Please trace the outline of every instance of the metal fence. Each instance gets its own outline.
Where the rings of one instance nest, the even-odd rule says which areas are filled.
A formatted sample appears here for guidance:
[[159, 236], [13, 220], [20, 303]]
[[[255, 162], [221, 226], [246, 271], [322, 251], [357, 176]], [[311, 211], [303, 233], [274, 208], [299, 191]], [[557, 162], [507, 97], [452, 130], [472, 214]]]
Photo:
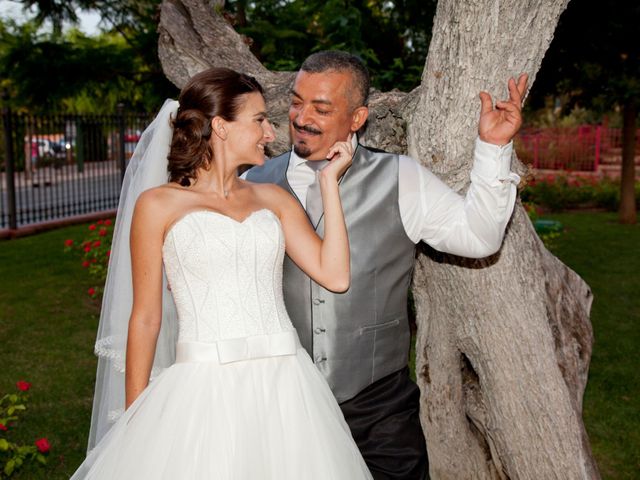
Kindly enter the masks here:
[[[602, 168], [617, 167], [621, 164], [622, 152], [622, 138], [621, 129], [612, 128], [602, 125], [582, 125], [577, 127], [532, 129], [523, 129], [515, 139], [515, 146], [518, 156], [523, 162], [532, 165], [535, 169], [597, 172]], [[636, 141], [636, 155], [640, 155], [640, 142]], [[640, 138], [640, 129], [636, 133], [636, 139]]]
[[[0, 142], [0, 230], [17, 228], [48, 221], [117, 209], [122, 176], [140, 135], [153, 117], [149, 114], [130, 114], [122, 111], [115, 115], [62, 115], [34, 116], [15, 113], [6, 108], [2, 110]], [[538, 169], [597, 172], [603, 168], [619, 168], [621, 157], [621, 130], [599, 125], [585, 125], [571, 128], [524, 129], [516, 138], [516, 149], [520, 159]], [[636, 141], [637, 155], [640, 154], [640, 142]]]
[[0, 229], [13, 229], [33, 224], [117, 208], [121, 183], [127, 161], [130, 157], [141, 133], [151, 120], [151, 115], [120, 112], [115, 115], [58, 115], [36, 116], [15, 113], [5, 108], [2, 112], [2, 134], [0, 140]]

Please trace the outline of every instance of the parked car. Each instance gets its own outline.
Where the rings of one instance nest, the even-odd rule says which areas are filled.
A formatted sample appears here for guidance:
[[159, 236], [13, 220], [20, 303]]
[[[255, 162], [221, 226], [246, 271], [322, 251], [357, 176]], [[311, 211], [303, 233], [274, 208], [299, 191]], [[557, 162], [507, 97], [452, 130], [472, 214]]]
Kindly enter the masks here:
[[48, 158], [53, 159], [65, 159], [67, 154], [67, 150], [71, 148], [71, 144], [63, 139], [59, 141], [56, 141], [44, 138], [33, 137], [31, 140], [31, 157], [33, 164], [38, 159], [44, 159]]

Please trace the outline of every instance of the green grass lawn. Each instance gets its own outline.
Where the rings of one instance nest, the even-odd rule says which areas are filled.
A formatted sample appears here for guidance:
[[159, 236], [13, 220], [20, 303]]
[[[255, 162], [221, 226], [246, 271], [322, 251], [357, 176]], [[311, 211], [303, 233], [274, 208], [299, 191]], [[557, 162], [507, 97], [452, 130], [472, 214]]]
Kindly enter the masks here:
[[640, 479], [640, 376], [637, 371], [640, 363], [640, 225], [621, 225], [616, 223], [617, 215], [609, 213], [559, 213], [546, 216], [564, 223], [565, 231], [552, 250], [561, 260], [579, 274], [592, 288], [594, 299], [591, 316], [595, 338], [588, 383], [584, 401], [584, 419], [603, 479]]
[[86, 294], [91, 282], [75, 253], [63, 254], [63, 243], [66, 238], [83, 238], [87, 225], [66, 228], [16, 240], [0, 241], [0, 394], [15, 391], [15, 381], [23, 379], [32, 383], [27, 411], [22, 422], [10, 434], [9, 438], [30, 445], [36, 438], [47, 437], [52, 445], [46, 470], [25, 468], [16, 478], [24, 479], [39, 478], [63, 479], [68, 477], [84, 458], [90, 418], [96, 362], [92, 352], [98, 320], [99, 305]]
[[[90, 415], [96, 361], [92, 353], [99, 307], [85, 292], [92, 284], [76, 256], [63, 253], [63, 241], [67, 238], [82, 239], [87, 225], [67, 228], [17, 240], [0, 242], [0, 395], [13, 390], [17, 379], [32, 381], [29, 408], [23, 420], [10, 434], [10, 439], [30, 443], [43, 435], [50, 440], [52, 446], [47, 469], [24, 469], [17, 479], [67, 479], [84, 457]], [[640, 463], [640, 416], [637, 348], [640, 344], [640, 226], [623, 226], [616, 224], [614, 214], [571, 213], [549, 215], [564, 224], [566, 232], [556, 241], [553, 251], [589, 283], [595, 294], [592, 316], [596, 339], [584, 407], [584, 417], [598, 464], [605, 479], [639, 479]]]

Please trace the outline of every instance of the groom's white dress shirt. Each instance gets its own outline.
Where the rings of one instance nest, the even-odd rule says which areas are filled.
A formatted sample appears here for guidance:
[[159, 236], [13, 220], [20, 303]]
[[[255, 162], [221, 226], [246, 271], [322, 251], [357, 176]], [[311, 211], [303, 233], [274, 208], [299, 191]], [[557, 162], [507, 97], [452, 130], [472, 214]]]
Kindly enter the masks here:
[[[399, 155], [398, 199], [401, 220], [408, 237], [415, 243], [423, 240], [437, 250], [467, 257], [479, 258], [492, 254], [500, 248], [505, 227], [513, 211], [519, 175], [510, 172], [512, 142], [502, 147], [486, 143], [477, 138], [475, 143], [474, 162], [470, 175], [471, 184], [465, 196], [461, 196], [452, 190], [430, 171], [412, 158], [404, 155]], [[287, 172], [287, 181], [304, 206], [308, 187], [315, 180], [315, 172], [292, 150]], [[357, 141], [355, 136], [352, 140], [355, 152]]]

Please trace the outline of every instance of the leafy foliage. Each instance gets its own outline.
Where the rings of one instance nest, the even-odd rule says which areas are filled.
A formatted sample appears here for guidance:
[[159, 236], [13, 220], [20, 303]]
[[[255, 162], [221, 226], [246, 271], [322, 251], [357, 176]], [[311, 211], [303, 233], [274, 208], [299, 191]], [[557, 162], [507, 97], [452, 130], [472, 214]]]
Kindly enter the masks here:
[[[547, 178], [543, 178], [529, 183], [521, 192], [521, 198], [523, 202], [535, 205], [547, 211], [557, 212], [569, 209], [580, 208], [597, 208], [614, 211], [618, 208], [620, 200], [620, 189], [618, 183], [608, 179], [599, 180], [591, 178], [564, 175], [556, 176], [552, 175]], [[636, 183], [636, 203], [640, 206], [640, 183]]]
[[[2, 84], [9, 93], [11, 106], [37, 113], [63, 108], [64, 113], [114, 113], [117, 103], [123, 103], [130, 109], [155, 110], [164, 98], [177, 95], [177, 90], [164, 78], [157, 54], [157, 28], [161, 0], [21, 0], [25, 8], [35, 8], [36, 15], [32, 22], [20, 26], [8, 20], [0, 24], [0, 68], [4, 73]], [[268, 68], [276, 70], [296, 70], [310, 52], [325, 49], [343, 49], [358, 55], [365, 61], [372, 73], [373, 85], [381, 90], [398, 89], [406, 91], [419, 85], [430, 39], [436, 0], [403, 0], [392, 2], [377, 0], [290, 0], [265, 0], [257, 2], [230, 0], [224, 13], [240, 32], [249, 37], [254, 52]], [[105, 33], [96, 38], [90, 38], [77, 31], [62, 34], [62, 22], [77, 22], [77, 9], [91, 9], [100, 12]], [[50, 34], [37, 33], [44, 20], [50, 20], [55, 30]]]
[[109, 262], [113, 232], [113, 223], [112, 219], [102, 219], [89, 225], [88, 228], [89, 234], [84, 237], [81, 241], [77, 242], [72, 239], [65, 239], [64, 252], [76, 251], [81, 259], [81, 263], [83, 268], [87, 269], [89, 275], [95, 279], [95, 286], [89, 287], [88, 292], [89, 296], [93, 297], [97, 295], [101, 297], [107, 274], [107, 269]]
[[570, 111], [577, 102], [602, 112], [629, 102], [640, 103], [640, 43], [637, 38], [637, 27], [640, 22], [640, 3], [623, 0], [612, 0], [605, 5], [595, 0], [583, 0], [579, 2], [570, 2], [560, 19], [559, 24], [532, 91], [532, 100], [540, 107], [546, 94], [561, 93], [566, 95], [566, 106]]
[[96, 8], [102, 13], [104, 23], [109, 25], [111, 30], [96, 37], [89, 37], [74, 29], [64, 35], [58, 32], [41, 33], [39, 27], [43, 19], [48, 18], [53, 22], [74, 19], [54, 5], [52, 10], [39, 10], [34, 20], [21, 25], [10, 20], [0, 21], [0, 69], [3, 73], [2, 87], [8, 92], [10, 106], [38, 113], [54, 110], [66, 113], [113, 113], [120, 102], [129, 109], [154, 111], [164, 98], [175, 96], [178, 90], [164, 77], [157, 56], [157, 13], [158, 1], [137, 2], [124, 0], [116, 2], [80, 1], [70, 2], [35, 2], [28, 0], [25, 5], [36, 4], [40, 8], [59, 3]]
[[16, 383], [17, 392], [5, 394], [0, 399], [0, 478], [10, 477], [28, 462], [36, 462], [41, 465], [46, 465], [47, 461], [45, 456], [50, 450], [49, 441], [45, 438], [36, 439], [33, 445], [22, 445], [9, 439], [9, 434], [17, 425], [21, 417], [27, 409], [28, 394], [27, 393], [31, 386], [29, 382], [21, 380]]
[[339, 49], [348, 51], [361, 57], [372, 73], [373, 86], [383, 90], [398, 89], [406, 91], [419, 85], [431, 35], [431, 27], [437, 1], [404, 0], [392, 2], [375, 0], [364, 1], [334, 0], [287, 1], [271, 0], [252, 2], [245, 0], [227, 1], [227, 17], [234, 23], [237, 30], [248, 37], [254, 54], [269, 68], [275, 70], [295, 70], [311, 52], [328, 49]]

